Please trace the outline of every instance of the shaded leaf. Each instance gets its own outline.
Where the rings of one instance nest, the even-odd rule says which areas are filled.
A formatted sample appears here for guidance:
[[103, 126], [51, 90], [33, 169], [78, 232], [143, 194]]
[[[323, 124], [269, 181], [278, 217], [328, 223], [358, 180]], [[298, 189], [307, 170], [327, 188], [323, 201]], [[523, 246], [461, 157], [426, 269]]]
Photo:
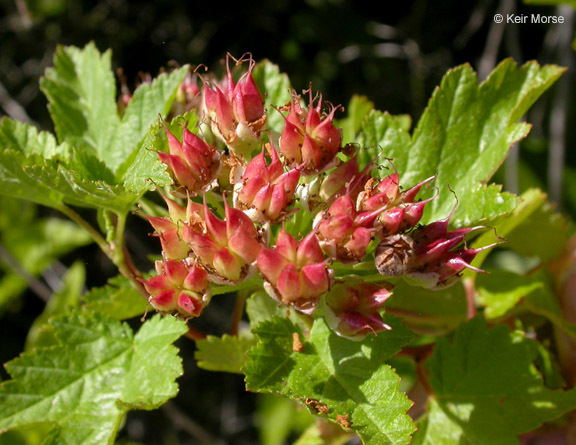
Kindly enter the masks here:
[[430, 399], [426, 419], [419, 424], [419, 429], [414, 438], [414, 444], [518, 444], [518, 434], [533, 430], [544, 422], [551, 420], [576, 407], [576, 391], [551, 390], [545, 387], [541, 376], [532, 363], [535, 358], [536, 350], [531, 342], [518, 332], [512, 333], [504, 326], [487, 329], [484, 320], [477, 318], [459, 326], [452, 343], [441, 338], [427, 364], [430, 375], [430, 383], [435, 395]]
[[211, 371], [217, 371], [235, 373], [240, 374], [243, 366], [247, 359], [246, 352], [256, 344], [255, 340], [252, 338], [241, 337], [224, 334], [222, 337], [210, 336], [202, 340], [196, 341], [197, 349], [195, 353], [195, 357], [198, 367]]

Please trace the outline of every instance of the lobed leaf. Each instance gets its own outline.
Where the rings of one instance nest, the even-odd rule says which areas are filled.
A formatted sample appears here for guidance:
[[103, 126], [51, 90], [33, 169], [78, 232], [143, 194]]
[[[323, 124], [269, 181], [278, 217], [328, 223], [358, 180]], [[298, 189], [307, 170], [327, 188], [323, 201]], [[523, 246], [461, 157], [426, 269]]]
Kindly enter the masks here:
[[182, 364], [172, 343], [186, 331], [185, 323], [170, 317], [162, 318], [157, 316], [144, 323], [136, 336], [126, 324], [100, 314], [85, 315], [73, 314], [53, 320], [51, 324], [59, 344], [49, 348], [40, 348], [23, 354], [5, 366], [13, 379], [0, 384], [0, 431], [37, 422], [50, 422], [56, 425], [54, 443], [72, 443], [93, 444], [112, 443], [123, 416], [128, 409], [153, 409], [176, 395], [178, 388], [175, 380], [182, 372]]
[[[271, 321], [262, 322], [252, 331], [258, 339], [258, 345], [248, 353], [249, 360], [244, 368], [247, 388], [252, 391], [275, 393], [298, 401], [307, 406], [311, 413], [325, 415], [332, 421], [351, 429], [359, 435], [365, 444], [408, 444], [414, 427], [406, 412], [412, 403], [398, 390], [399, 379], [395, 372], [383, 362], [412, 340], [413, 335], [396, 319], [386, 320], [392, 327], [392, 331], [368, 338], [362, 344], [339, 337], [330, 330], [323, 319], [316, 319], [308, 337], [304, 339], [301, 329], [288, 319], [276, 317]], [[304, 348], [293, 350], [294, 335], [298, 335]]]
[[122, 154], [113, 151], [114, 140], [117, 136], [120, 119], [117, 112], [116, 99], [116, 82], [111, 67], [111, 51], [100, 53], [93, 42], [82, 48], [58, 46], [54, 56], [54, 67], [47, 69], [40, 83], [40, 87], [48, 99], [50, 111], [58, 140], [93, 154], [104, 162], [113, 170], [121, 162]]
[[[156, 187], [170, 185], [173, 181], [166, 169], [166, 165], [160, 161], [159, 157], [155, 151], [168, 151], [168, 145], [165, 131], [162, 119], [157, 119], [149, 128], [138, 148], [131, 154], [120, 168], [118, 174], [124, 178], [124, 184], [127, 189], [135, 193], [142, 194], [148, 190], [154, 190]], [[183, 125], [194, 133], [198, 130], [198, 118], [193, 110], [183, 115], [175, 117], [170, 123], [164, 123], [173, 134], [180, 140], [182, 140]]]
[[[415, 130], [409, 145], [401, 143], [389, 143], [386, 135], [389, 122], [378, 122], [368, 119], [363, 126], [362, 142], [378, 144], [382, 147], [383, 156], [392, 157], [401, 175], [403, 187], [410, 187], [431, 176], [437, 175], [435, 183], [439, 196], [427, 205], [422, 222], [425, 223], [447, 217], [455, 203], [451, 190], [455, 193], [459, 203], [452, 221], [455, 226], [465, 226], [482, 219], [492, 218], [510, 211], [519, 203], [513, 195], [501, 192], [499, 186], [485, 185], [506, 157], [510, 146], [526, 136], [530, 128], [527, 124], [517, 122], [539, 96], [555, 82], [564, 70], [560, 67], [549, 65], [541, 67], [535, 62], [530, 62], [518, 68], [515, 62], [509, 59], [499, 64], [486, 80], [478, 85], [477, 76], [469, 65], [463, 65], [449, 71], [433, 95]], [[422, 192], [423, 197], [432, 195], [434, 191]]]
[[427, 364], [430, 375], [430, 384], [435, 394], [429, 401], [427, 416], [420, 423], [413, 444], [493, 444], [497, 445], [518, 444], [518, 434], [533, 430], [544, 422], [552, 420], [576, 407], [576, 390], [551, 390], [545, 387], [541, 376], [533, 364], [537, 351], [532, 342], [518, 332], [511, 332], [503, 325], [488, 330], [483, 319], [477, 318], [461, 325], [451, 343], [441, 338]]
[[83, 178], [77, 173], [66, 168], [56, 160], [43, 158], [36, 154], [26, 155], [19, 151], [8, 149], [0, 152], [0, 193], [58, 209], [64, 203], [80, 207], [103, 208], [118, 213], [126, 213], [136, 201], [137, 196], [127, 192], [122, 186], [112, 186], [102, 181], [93, 181]]

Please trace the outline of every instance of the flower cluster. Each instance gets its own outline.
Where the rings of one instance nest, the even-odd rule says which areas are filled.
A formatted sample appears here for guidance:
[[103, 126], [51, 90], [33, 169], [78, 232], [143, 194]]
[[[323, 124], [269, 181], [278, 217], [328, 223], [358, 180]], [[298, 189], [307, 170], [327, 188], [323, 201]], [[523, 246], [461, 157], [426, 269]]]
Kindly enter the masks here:
[[[166, 127], [169, 152], [157, 153], [174, 181], [169, 191], [175, 199], [167, 198], [168, 216], [148, 218], [162, 244], [163, 260], [157, 263], [157, 275], [143, 281], [152, 305], [160, 311], [177, 313], [186, 318], [198, 316], [210, 299], [209, 283], [237, 285], [254, 276], [260, 276], [267, 293], [279, 303], [309, 315], [322, 315], [338, 334], [356, 339], [391, 328], [381, 318], [384, 302], [391, 296], [394, 287], [383, 278], [401, 276], [419, 286], [436, 289], [452, 284], [480, 250], [465, 248], [467, 235], [479, 227], [448, 231], [449, 218], [427, 225], [420, 224], [426, 206], [434, 197], [418, 199], [420, 192], [435, 180], [431, 177], [407, 189], [402, 189], [398, 172], [383, 176], [375, 161], [359, 169], [358, 152], [351, 146], [342, 146], [341, 132], [333, 122], [337, 106], [325, 110], [322, 99], [309, 92], [307, 104], [294, 91], [289, 102], [271, 111], [283, 114], [284, 128], [277, 133], [266, 127], [267, 115], [262, 95], [253, 77], [254, 61], [248, 60], [248, 69], [236, 80], [228, 64], [225, 80], [205, 80], [202, 89], [185, 85], [204, 119], [203, 136], [184, 129], [181, 141]], [[379, 282], [366, 283], [360, 276], [336, 276], [332, 263], [352, 264], [374, 261], [374, 266], [383, 276]], [[295, 219], [308, 221], [308, 226], [296, 226]]]

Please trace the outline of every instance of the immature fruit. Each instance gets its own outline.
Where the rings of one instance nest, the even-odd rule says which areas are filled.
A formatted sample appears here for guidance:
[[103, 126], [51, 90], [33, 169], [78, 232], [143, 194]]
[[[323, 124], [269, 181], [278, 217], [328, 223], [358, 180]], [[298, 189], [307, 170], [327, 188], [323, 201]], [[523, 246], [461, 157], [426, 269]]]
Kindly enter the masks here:
[[280, 150], [289, 166], [303, 166], [302, 174], [308, 175], [317, 173], [330, 167], [335, 160], [335, 156], [340, 148], [341, 144], [341, 132], [333, 124], [334, 114], [337, 107], [332, 108], [328, 115], [322, 115], [322, 99], [321, 96], [316, 106], [313, 105], [312, 93], [310, 91], [310, 100], [308, 110], [301, 107], [298, 96], [294, 95], [291, 101], [289, 113], [285, 120], [285, 126], [279, 140]]
[[493, 247], [492, 245], [477, 249], [457, 248], [464, 242], [467, 234], [483, 227], [465, 228], [453, 231], [448, 231], [448, 218], [418, 228], [410, 233], [384, 237], [378, 246], [376, 252], [375, 263], [376, 267], [381, 274], [387, 276], [403, 276], [405, 280], [414, 285], [434, 290], [445, 288], [454, 284], [462, 271], [466, 269], [471, 269], [482, 274], [483, 271], [470, 265], [470, 263], [480, 251]]
[[252, 76], [252, 71], [255, 64], [253, 60], [249, 58], [249, 70], [235, 83], [227, 60], [227, 80], [220, 85], [212, 82], [207, 82], [203, 90], [204, 94], [204, 105], [211, 123], [213, 133], [219, 138], [233, 151], [241, 157], [248, 157], [253, 150], [257, 148], [260, 142], [260, 133], [266, 122], [266, 116], [262, 96]]
[[275, 248], [263, 248], [258, 255], [257, 264], [259, 269], [266, 280], [265, 288], [271, 297], [284, 304], [291, 305], [301, 312], [310, 313], [317, 307], [320, 295], [328, 291], [330, 284], [330, 276], [324, 256], [313, 231], [299, 243], [283, 229], [278, 234]]
[[315, 228], [322, 248], [326, 254], [332, 258], [344, 263], [357, 262], [363, 260], [366, 254], [366, 250], [372, 239], [374, 223], [380, 211], [370, 212], [357, 212], [354, 204], [348, 193], [334, 201], [328, 210], [319, 214], [315, 222]]
[[206, 143], [187, 129], [183, 129], [183, 139], [181, 143], [166, 127], [166, 133], [168, 141], [170, 153], [157, 152], [161, 161], [168, 166], [168, 170], [177, 185], [176, 194], [181, 197], [192, 196], [207, 190], [215, 185], [215, 181], [220, 165], [220, 154], [216, 148]]
[[210, 300], [209, 287], [206, 271], [194, 263], [187, 260], [176, 260], [166, 259], [156, 262], [157, 275], [141, 282], [150, 296], [149, 302], [155, 309], [161, 312], [176, 313], [185, 318], [198, 317]]
[[436, 177], [431, 177], [423, 181], [410, 189], [403, 192], [401, 191], [398, 173], [394, 173], [380, 181], [372, 179], [368, 180], [364, 187], [364, 191], [359, 194], [357, 201], [357, 208], [361, 211], [372, 211], [381, 210], [377, 220], [377, 227], [379, 236], [383, 237], [406, 231], [417, 225], [423, 215], [426, 204], [430, 202], [433, 198], [421, 201], [416, 201], [416, 196], [424, 185], [434, 180]]
[[360, 340], [370, 334], [375, 334], [392, 328], [381, 319], [380, 312], [384, 303], [392, 294], [390, 290], [392, 286], [388, 283], [366, 283], [357, 277], [348, 277], [345, 281], [337, 283], [332, 287], [324, 299], [323, 312], [330, 327], [339, 335], [355, 340]]
[[224, 198], [225, 220], [221, 220], [212, 213], [204, 201], [204, 221], [200, 224], [194, 225], [184, 224], [182, 232], [183, 237], [203, 266], [211, 273], [210, 279], [215, 282], [228, 284], [237, 283], [245, 279], [249, 273], [251, 266], [255, 261], [261, 247], [257, 230], [251, 220], [240, 210], [230, 207]]
[[[253, 158], [248, 165], [237, 187], [238, 192], [236, 200], [236, 206], [244, 211], [255, 221], [263, 223], [267, 222], [276, 223], [286, 216], [286, 209], [292, 202], [297, 185], [300, 178], [300, 169], [298, 168], [285, 172], [274, 147], [270, 144], [266, 144], [260, 155]], [[270, 156], [271, 162], [267, 166], [265, 156], [266, 150]]]

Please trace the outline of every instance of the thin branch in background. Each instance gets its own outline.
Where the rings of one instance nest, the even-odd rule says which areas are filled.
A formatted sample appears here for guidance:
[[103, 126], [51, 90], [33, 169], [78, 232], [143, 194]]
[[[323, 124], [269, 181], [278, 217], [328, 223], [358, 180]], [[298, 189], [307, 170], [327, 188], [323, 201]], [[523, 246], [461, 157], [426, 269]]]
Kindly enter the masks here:
[[170, 401], [161, 407], [161, 408], [174, 424], [175, 428], [185, 432], [195, 439], [203, 443], [208, 443], [216, 445], [224, 444], [224, 442], [214, 437], [206, 430], [182, 411], [178, 407], [174, 402]]
[[31, 290], [46, 303], [49, 301], [53, 292], [48, 286], [36, 278], [26, 270], [22, 266], [16, 258], [0, 244], [0, 260], [4, 263], [15, 273], [27, 282], [28, 285]]
[[12, 98], [2, 83], [0, 81], [0, 105], [7, 115], [12, 118], [26, 123], [37, 125], [29, 116], [26, 112], [24, 108], [17, 101]]
[[492, 0], [483, 0], [476, 5], [470, 16], [468, 21], [462, 30], [454, 40], [454, 47], [458, 49], [464, 48], [472, 36], [477, 33], [485, 21], [491, 1]]
[[15, 3], [21, 23], [24, 29], [29, 29], [33, 24], [27, 7], [26, 0], [15, 0]]
[[[566, 136], [566, 125], [568, 101], [568, 97], [570, 93], [570, 83], [572, 79], [569, 71], [566, 75], [561, 78], [558, 84], [556, 95], [552, 103], [552, 108], [550, 118], [550, 146], [548, 164], [548, 189], [551, 200], [555, 201], [561, 208], [562, 204], [563, 171], [564, 172]], [[557, 44], [558, 50], [558, 57], [560, 65], [570, 68], [573, 67], [573, 51], [571, 47], [571, 41], [573, 37], [574, 9], [569, 6], [559, 6], [556, 11], [556, 14], [565, 18], [565, 24], [558, 25], [559, 31]]]
[[[483, 81], [493, 69], [495, 67], [506, 24], [505, 20], [500, 23], [492, 22], [488, 34], [484, 50], [479, 62], [478, 67], [479, 78]], [[514, 0], [501, 0], [496, 12], [506, 17], [506, 15], [514, 12], [516, 8]]]

